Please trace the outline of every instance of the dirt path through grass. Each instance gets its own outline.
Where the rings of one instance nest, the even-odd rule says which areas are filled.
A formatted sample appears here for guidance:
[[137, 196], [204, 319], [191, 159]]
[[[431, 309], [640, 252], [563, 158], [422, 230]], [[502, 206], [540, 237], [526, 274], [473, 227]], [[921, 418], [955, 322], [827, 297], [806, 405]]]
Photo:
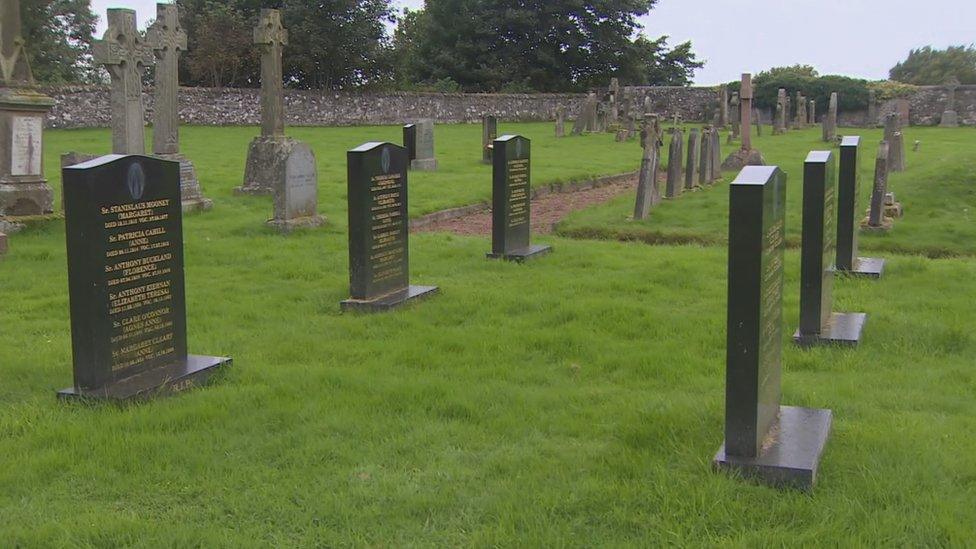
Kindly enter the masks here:
[[[531, 199], [531, 231], [537, 234], [548, 234], [552, 232], [554, 225], [571, 213], [595, 205], [605, 203], [621, 195], [634, 192], [637, 184], [637, 177], [598, 187], [565, 192], [553, 192]], [[491, 233], [492, 222], [490, 207], [471, 214], [447, 220], [433, 222], [418, 228], [412, 232], [450, 232], [461, 235], [483, 235]], [[659, 182], [663, 189], [664, 181]]]

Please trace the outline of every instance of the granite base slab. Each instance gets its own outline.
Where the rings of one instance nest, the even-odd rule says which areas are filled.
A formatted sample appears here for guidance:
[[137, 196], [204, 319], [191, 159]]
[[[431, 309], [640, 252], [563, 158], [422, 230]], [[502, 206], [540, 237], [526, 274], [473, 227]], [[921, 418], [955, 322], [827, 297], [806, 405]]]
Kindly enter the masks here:
[[799, 330], [793, 336], [794, 342], [801, 347], [810, 347], [820, 345], [838, 345], [854, 347], [859, 343], [867, 317], [866, 313], [832, 313], [828, 326], [818, 334], [801, 334]]
[[372, 300], [361, 300], [351, 299], [345, 300], [340, 303], [340, 307], [343, 312], [348, 311], [356, 311], [372, 313], [387, 311], [402, 305], [410, 301], [426, 298], [438, 292], [439, 288], [435, 286], [414, 286], [412, 285], [405, 289], [378, 297]]
[[146, 400], [161, 396], [170, 396], [205, 384], [215, 373], [232, 364], [232, 359], [228, 357], [215, 357], [195, 355], [189, 355], [186, 360], [152, 369], [115, 382], [98, 389], [85, 389], [74, 387], [63, 389], [57, 393], [58, 398], [64, 400], [81, 400], [127, 402]]
[[490, 252], [485, 255], [490, 259], [499, 259], [521, 263], [522, 262], [549, 254], [552, 250], [551, 246], [545, 245], [530, 245], [529, 247], [507, 253], [498, 253]]
[[882, 276], [885, 265], [885, 259], [881, 258], [856, 258], [853, 270], [843, 270], [838, 268], [835, 272], [844, 275], [854, 277], [878, 279]]
[[714, 457], [713, 465], [716, 470], [732, 471], [775, 487], [786, 487], [809, 490], [815, 485], [821, 455], [829, 437], [832, 421], [831, 410], [781, 406], [778, 421], [760, 455], [755, 457], [726, 456], [724, 443]]

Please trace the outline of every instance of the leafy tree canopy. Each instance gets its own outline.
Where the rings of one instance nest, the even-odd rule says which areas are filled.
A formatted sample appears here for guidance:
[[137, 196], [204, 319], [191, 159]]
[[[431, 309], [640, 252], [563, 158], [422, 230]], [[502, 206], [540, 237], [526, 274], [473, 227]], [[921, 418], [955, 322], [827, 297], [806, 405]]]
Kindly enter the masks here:
[[670, 50], [666, 46], [666, 36], [655, 40], [635, 36], [640, 27], [637, 18], [650, 12], [657, 0], [479, 0], [427, 0], [424, 10], [406, 12], [396, 33], [397, 79], [398, 83], [432, 83], [452, 81], [465, 91], [578, 91], [606, 84], [611, 77], [619, 77], [624, 84], [688, 84], [695, 69], [704, 65], [697, 61], [689, 42]]
[[98, 18], [91, 10], [90, 0], [21, 0], [22, 33], [26, 42], [26, 50], [35, 80], [43, 84], [83, 83], [92, 81], [96, 76], [91, 57], [91, 46]]
[[950, 78], [955, 77], [961, 84], [976, 84], [976, 48], [969, 46], [951, 46], [944, 50], [933, 49], [929, 46], [911, 50], [907, 58], [893, 67], [889, 73], [890, 80], [917, 85], [941, 85], [946, 83]]

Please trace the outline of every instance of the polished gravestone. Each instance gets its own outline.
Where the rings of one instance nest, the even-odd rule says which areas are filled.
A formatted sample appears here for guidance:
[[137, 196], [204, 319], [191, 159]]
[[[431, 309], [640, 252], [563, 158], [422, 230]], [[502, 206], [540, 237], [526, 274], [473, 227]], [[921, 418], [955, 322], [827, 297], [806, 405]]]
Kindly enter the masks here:
[[410, 300], [431, 295], [439, 290], [435, 286], [410, 286], [409, 281], [408, 240], [409, 232], [407, 190], [407, 153], [405, 148], [390, 143], [370, 142], [347, 152], [350, 290], [351, 298], [340, 303], [342, 310], [357, 310], [369, 312], [384, 311], [400, 305]]
[[811, 151], [804, 164], [801, 267], [800, 324], [793, 341], [804, 347], [822, 344], [856, 345], [860, 340], [866, 317], [865, 313], [832, 313], [832, 294], [836, 252], [836, 176], [836, 159], [832, 151]]
[[781, 406], [782, 307], [785, 238], [786, 175], [776, 166], [746, 166], [730, 186], [729, 235], [725, 441], [712, 462], [717, 469], [730, 470], [772, 485], [810, 489], [815, 482], [819, 461], [830, 431], [832, 414], [830, 410]]
[[845, 136], [841, 140], [837, 198], [837, 223], [836, 268], [837, 272], [853, 276], [880, 278], [883, 272], [885, 259], [858, 257], [858, 243], [859, 221], [858, 202], [860, 190], [860, 176], [858, 171], [860, 163], [860, 136]]
[[551, 247], [543, 245], [530, 245], [530, 201], [531, 197], [530, 178], [530, 139], [517, 135], [504, 135], [493, 142], [493, 189], [492, 212], [492, 251], [486, 255], [490, 258], [521, 262], [551, 252]]
[[142, 156], [109, 155], [62, 169], [66, 232], [74, 381], [74, 386], [58, 393], [61, 398], [77, 397], [113, 400], [130, 400], [177, 392], [202, 384], [214, 373], [231, 362], [230, 358], [187, 355], [187, 343], [179, 163]]
[[403, 147], [406, 149], [408, 157], [408, 163], [416, 159], [417, 139], [417, 129], [415, 124], [408, 124], [403, 126], [402, 130], [403, 136]]

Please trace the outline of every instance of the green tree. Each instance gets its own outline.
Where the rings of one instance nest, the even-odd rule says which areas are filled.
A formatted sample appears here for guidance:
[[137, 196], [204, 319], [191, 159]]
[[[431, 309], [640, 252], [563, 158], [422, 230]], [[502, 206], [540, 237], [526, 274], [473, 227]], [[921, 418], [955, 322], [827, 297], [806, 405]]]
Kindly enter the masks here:
[[91, 46], [98, 18], [91, 9], [90, 0], [21, 0], [22, 33], [25, 39], [28, 58], [35, 78], [38, 82], [46, 84], [82, 83], [94, 81], [97, 73], [92, 63]]
[[635, 37], [639, 28], [638, 18], [651, 10], [657, 0], [437, 0], [427, 0], [424, 11], [407, 13], [403, 20], [405, 24], [396, 34], [397, 80], [402, 83], [430, 83], [449, 80], [458, 83], [464, 91], [497, 91], [503, 89], [546, 91], [575, 91], [606, 84], [610, 77], [619, 76], [626, 83], [687, 83], [692, 70], [702, 65], [694, 59], [689, 43], [669, 51], [665, 46], [666, 37], [655, 40]]
[[289, 43], [283, 54], [283, 71], [286, 84], [296, 88], [338, 89], [389, 84], [392, 79], [393, 52], [385, 23], [396, 21], [391, 0], [179, 0], [183, 24], [187, 31], [189, 50], [181, 77], [186, 85], [254, 86], [258, 84], [260, 71], [259, 59], [252, 44], [252, 30], [263, 7], [276, 7], [282, 11], [283, 24], [289, 30]]
[[911, 50], [907, 58], [893, 67], [889, 73], [890, 80], [917, 85], [942, 85], [953, 76], [963, 84], [976, 84], [976, 48], [969, 46], [951, 46], [944, 50], [934, 49], [930, 46]]

